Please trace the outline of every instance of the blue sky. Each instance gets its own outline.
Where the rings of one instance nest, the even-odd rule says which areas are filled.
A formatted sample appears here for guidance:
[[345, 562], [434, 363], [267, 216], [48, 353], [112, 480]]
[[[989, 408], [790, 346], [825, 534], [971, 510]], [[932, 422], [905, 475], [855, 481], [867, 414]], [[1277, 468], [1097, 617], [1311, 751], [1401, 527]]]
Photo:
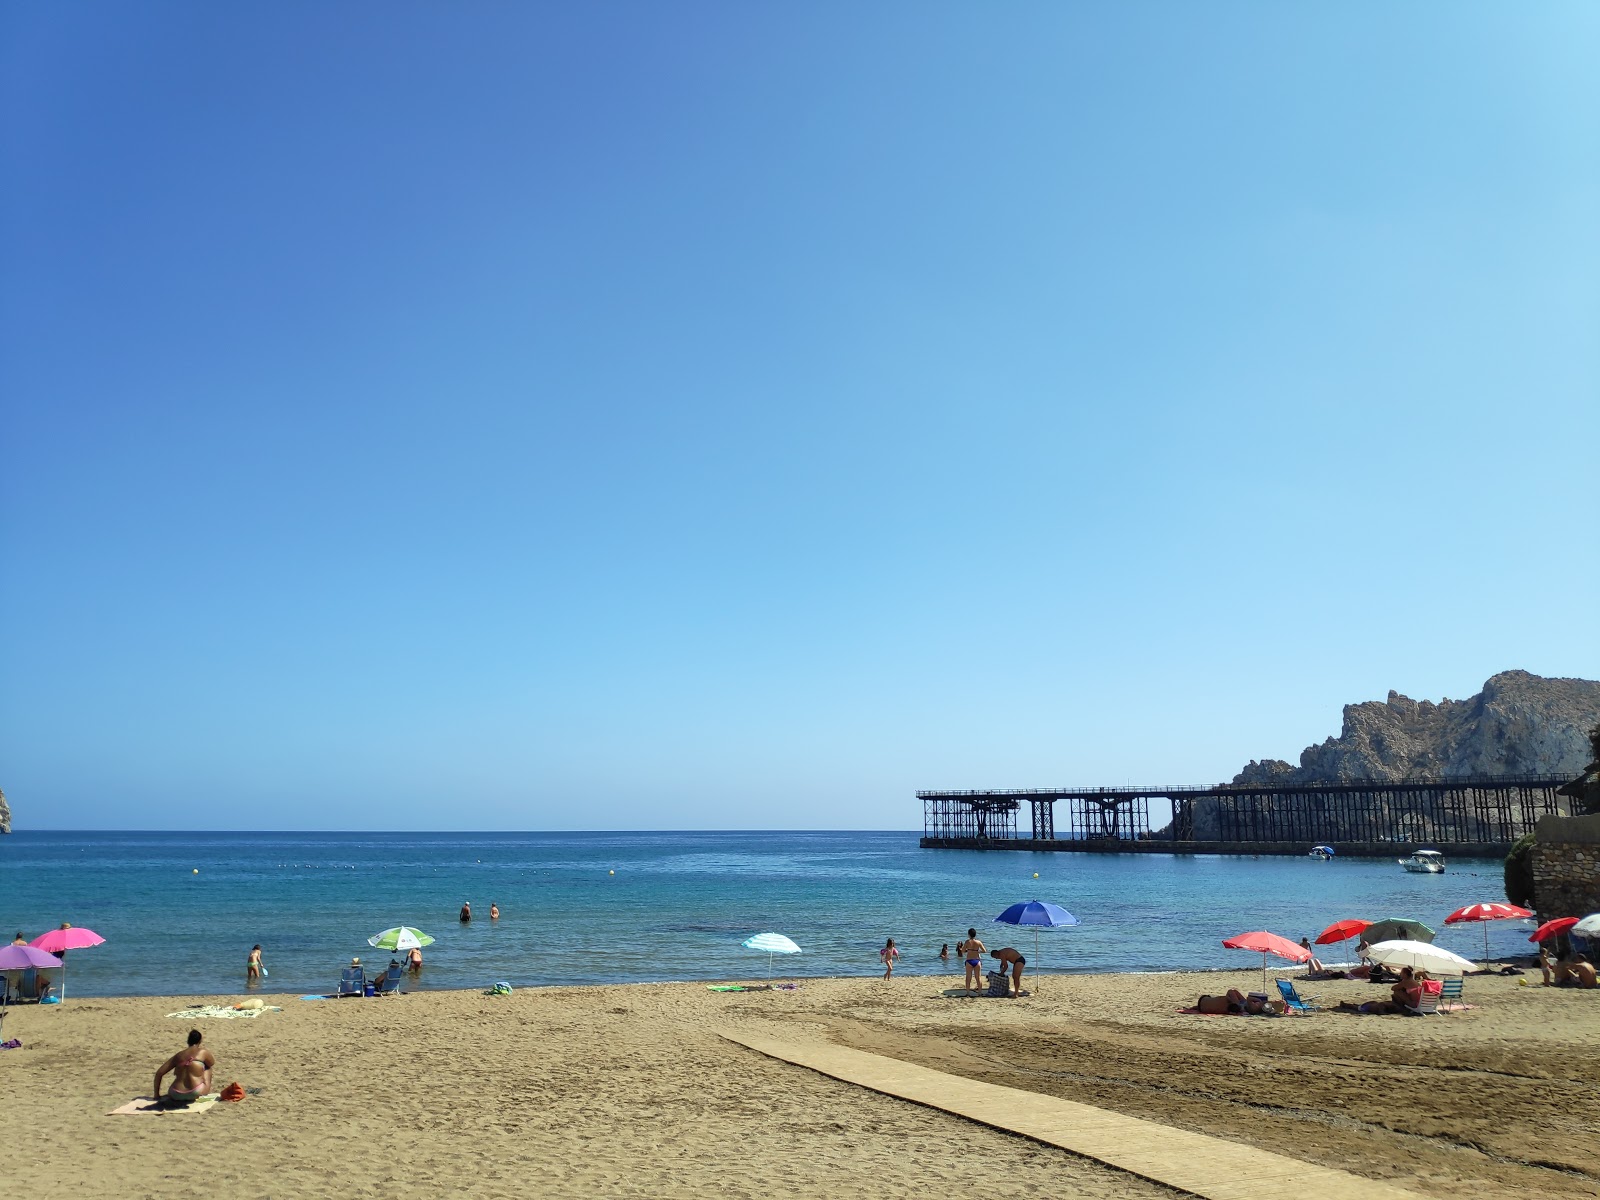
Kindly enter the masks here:
[[1337, 732], [1340, 705], [1386, 694], [1464, 697], [1499, 669], [1599, 676], [1594, 458], [1600, 432], [1600, 11], [1587, 5], [1342, 8], [1270, 5], [289, 5], [8, 6], [0, 12], [0, 565], [0, 761], [19, 827], [422, 828], [916, 827], [916, 788], [1214, 780]]

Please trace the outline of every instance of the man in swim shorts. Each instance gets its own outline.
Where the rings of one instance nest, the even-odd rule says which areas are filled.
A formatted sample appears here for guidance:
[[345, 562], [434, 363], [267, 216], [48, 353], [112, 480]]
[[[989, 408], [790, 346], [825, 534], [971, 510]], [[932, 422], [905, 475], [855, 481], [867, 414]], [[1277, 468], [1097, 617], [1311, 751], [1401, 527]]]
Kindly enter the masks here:
[[987, 949], [977, 936], [975, 928], [969, 928], [967, 939], [957, 948], [965, 963], [965, 988], [970, 994], [982, 990], [983, 958]]
[[[153, 1089], [154, 1095], [162, 1106], [171, 1108], [184, 1107], [210, 1092], [215, 1061], [211, 1053], [202, 1046], [202, 1035], [198, 1029], [189, 1031], [186, 1049], [169, 1058], [155, 1073]], [[169, 1074], [173, 1075], [172, 1085], [164, 1097], [161, 1092], [162, 1081]]]
[[1022, 975], [1026, 961], [1024, 956], [1013, 947], [1007, 947], [991, 952], [991, 956], [999, 960], [1001, 965], [1000, 972], [1003, 976], [1009, 966], [1011, 972], [1013, 988], [1013, 996], [1020, 996], [1022, 988]]

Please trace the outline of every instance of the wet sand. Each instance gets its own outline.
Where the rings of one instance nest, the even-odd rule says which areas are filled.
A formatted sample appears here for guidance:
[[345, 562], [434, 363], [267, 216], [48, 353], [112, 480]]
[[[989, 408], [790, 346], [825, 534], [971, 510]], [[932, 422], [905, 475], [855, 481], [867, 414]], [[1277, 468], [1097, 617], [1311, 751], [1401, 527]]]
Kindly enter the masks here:
[[[166, 1016], [196, 998], [76, 999], [61, 1007], [12, 1009], [3, 1031], [26, 1046], [1, 1054], [9, 1185], [20, 1194], [63, 1188], [82, 1196], [168, 1196], [205, 1188], [237, 1196], [322, 1197], [388, 1185], [391, 1194], [680, 1196], [710, 1190], [733, 1196], [863, 1191], [889, 1198], [963, 1189], [998, 1195], [1172, 1196], [1162, 1187], [1036, 1144], [761, 1057], [718, 1038], [717, 1028], [755, 1029], [788, 1039], [823, 1038], [976, 1078], [1072, 1099], [1220, 1136], [1441, 1196], [1600, 1196], [1600, 993], [1516, 987], [1516, 979], [1469, 978], [1469, 1010], [1426, 1019], [1321, 1013], [1305, 1018], [1196, 1017], [1173, 1011], [1202, 991], [1260, 987], [1259, 971], [1222, 975], [1050, 976], [1024, 1001], [946, 997], [955, 976], [802, 981], [800, 990], [722, 994], [693, 983], [520, 990], [510, 997], [425, 992], [386, 999], [311, 1002], [264, 996], [285, 1009], [251, 1020], [177, 1021]], [[179, 1048], [193, 1024], [219, 1059], [218, 1086], [235, 1079], [260, 1093], [199, 1115], [108, 1117], [108, 1110], [149, 1089], [155, 1065]], [[1302, 985], [1316, 1000], [1371, 999], [1380, 989], [1351, 981]]]

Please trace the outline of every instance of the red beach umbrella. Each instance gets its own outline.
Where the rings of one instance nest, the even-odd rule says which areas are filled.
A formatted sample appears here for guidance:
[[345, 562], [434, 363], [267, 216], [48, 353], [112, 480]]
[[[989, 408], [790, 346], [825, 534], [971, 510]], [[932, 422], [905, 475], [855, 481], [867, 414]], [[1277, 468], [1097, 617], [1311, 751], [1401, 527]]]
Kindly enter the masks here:
[[[34, 947], [59, 956], [66, 950], [86, 948], [101, 944], [106, 940], [90, 929], [68, 925], [41, 935], [28, 944]], [[65, 965], [63, 961], [62, 965], [61, 1002], [66, 1000], [65, 978]]]
[[1241, 934], [1222, 942], [1223, 948], [1257, 951], [1262, 952], [1263, 992], [1266, 988], [1266, 960], [1268, 953], [1295, 962], [1305, 962], [1311, 958], [1310, 952], [1291, 940], [1269, 932], [1256, 931]]
[[1314, 940], [1315, 944], [1332, 944], [1346, 940], [1359, 934], [1372, 924], [1372, 922], [1358, 919], [1349, 919], [1336, 922], [1324, 930]]
[[1529, 942], [1542, 942], [1575, 926], [1580, 918], [1570, 917], [1564, 917], [1548, 921], [1540, 925], [1529, 938]]
[[1469, 922], [1484, 922], [1484, 958], [1488, 958], [1487, 922], [1494, 920], [1528, 918], [1534, 915], [1531, 911], [1521, 907], [1501, 902], [1486, 902], [1466, 906], [1449, 914], [1444, 921], [1446, 925]]

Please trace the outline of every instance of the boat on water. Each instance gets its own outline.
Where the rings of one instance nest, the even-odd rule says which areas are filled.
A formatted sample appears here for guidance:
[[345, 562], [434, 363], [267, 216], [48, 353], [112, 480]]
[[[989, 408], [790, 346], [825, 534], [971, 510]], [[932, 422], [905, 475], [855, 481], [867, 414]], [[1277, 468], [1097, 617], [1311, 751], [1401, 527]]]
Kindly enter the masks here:
[[1445, 860], [1443, 854], [1436, 850], [1425, 849], [1416, 851], [1408, 858], [1397, 860], [1407, 872], [1435, 874], [1443, 873], [1445, 869]]
[[1335, 851], [1332, 846], [1324, 844], [1319, 844], [1312, 847], [1308, 856], [1321, 860], [1330, 860], [1335, 857]]

